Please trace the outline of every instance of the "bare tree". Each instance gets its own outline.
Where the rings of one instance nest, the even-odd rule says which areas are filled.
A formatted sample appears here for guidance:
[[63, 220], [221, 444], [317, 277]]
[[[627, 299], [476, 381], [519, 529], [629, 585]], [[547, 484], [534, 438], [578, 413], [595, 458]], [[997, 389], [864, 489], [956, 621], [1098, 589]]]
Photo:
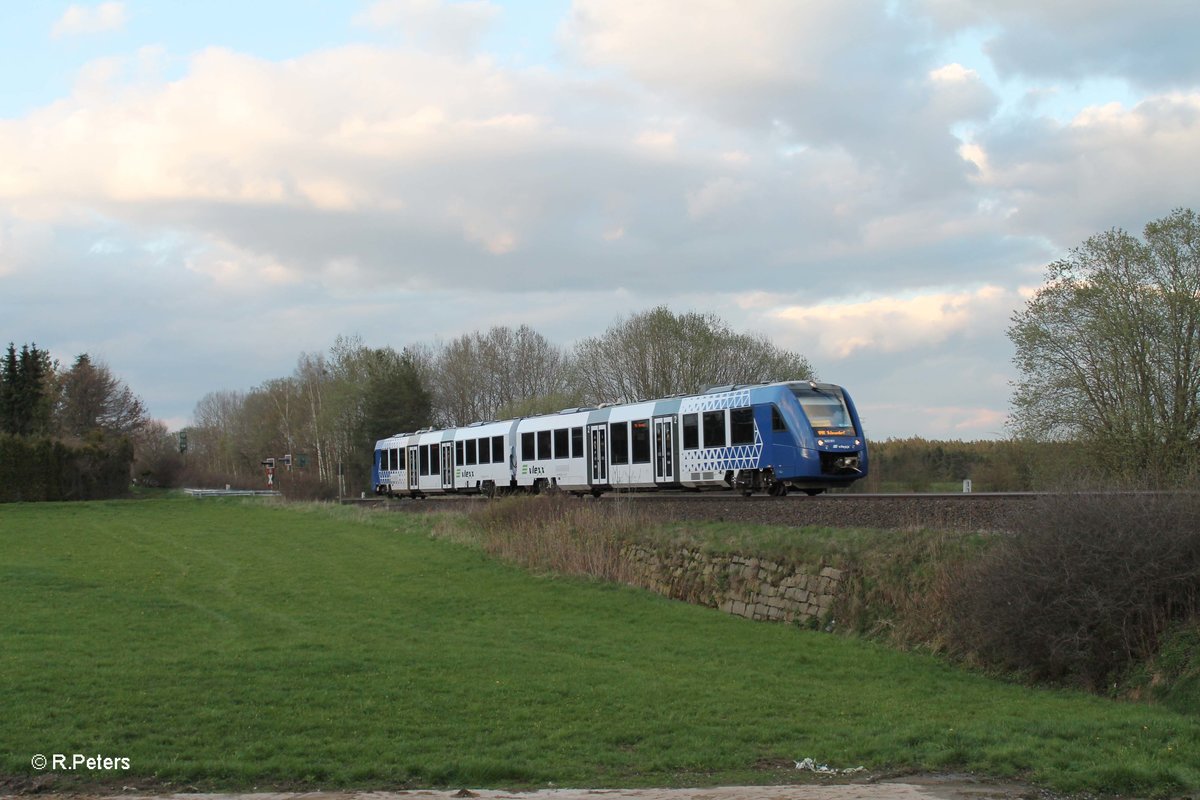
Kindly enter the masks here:
[[299, 358], [296, 369], [295, 378], [300, 389], [301, 397], [307, 411], [301, 432], [302, 437], [312, 450], [318, 475], [321, 480], [328, 480], [332, 477], [330, 459], [330, 443], [326, 432], [327, 426], [325, 397], [331, 377], [324, 355], [303, 353]]
[[523, 325], [518, 328], [496, 326], [484, 333], [478, 331], [458, 337], [437, 350], [431, 365], [427, 366], [434, 395], [435, 416], [439, 424], [465, 424], [475, 421], [494, 418], [530, 407], [540, 407], [546, 398], [556, 398], [554, 402], [570, 399], [566, 358], [562, 350], [528, 326]]
[[573, 359], [574, 382], [580, 393], [590, 402], [611, 402], [653, 398], [684, 392], [696, 392], [713, 385], [813, 378], [811, 364], [803, 356], [777, 347], [761, 334], [736, 333], [716, 314], [691, 312], [677, 315], [661, 306], [617, 322], [602, 335], [585, 339], [576, 346]]
[[205, 470], [233, 475], [246, 475], [245, 466], [240, 463], [236, 455], [236, 442], [239, 420], [245, 401], [245, 393], [231, 390], [221, 390], [206, 394], [197, 404], [193, 413], [194, 424], [189, 430], [189, 459]]

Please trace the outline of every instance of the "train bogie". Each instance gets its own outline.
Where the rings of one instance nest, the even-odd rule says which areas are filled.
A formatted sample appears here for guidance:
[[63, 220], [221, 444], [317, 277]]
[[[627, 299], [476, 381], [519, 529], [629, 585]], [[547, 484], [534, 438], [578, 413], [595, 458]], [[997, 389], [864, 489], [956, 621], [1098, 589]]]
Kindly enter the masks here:
[[377, 494], [421, 496], [448, 493], [498, 493], [557, 489], [582, 494], [625, 490], [735, 488], [747, 494], [760, 491], [778, 495], [795, 488], [812, 493], [849, 485], [867, 474], [867, 451], [858, 413], [848, 395], [839, 386], [809, 382], [720, 387], [700, 394], [594, 408], [567, 409], [560, 413], [440, 430], [423, 430], [378, 441], [372, 478]]

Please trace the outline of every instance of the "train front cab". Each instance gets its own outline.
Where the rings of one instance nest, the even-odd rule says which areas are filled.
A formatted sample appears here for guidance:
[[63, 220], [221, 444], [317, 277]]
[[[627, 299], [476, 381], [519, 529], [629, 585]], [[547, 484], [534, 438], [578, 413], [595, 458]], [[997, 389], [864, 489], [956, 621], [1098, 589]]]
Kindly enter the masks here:
[[768, 401], [754, 404], [756, 421], [766, 440], [764, 467], [768, 470], [760, 487], [775, 494], [783, 494], [790, 488], [797, 488], [815, 495], [827, 489], [847, 487], [867, 474], [868, 462], [867, 449], [857, 411], [850, 396], [838, 385], [809, 382], [796, 382], [776, 387], [762, 399]]

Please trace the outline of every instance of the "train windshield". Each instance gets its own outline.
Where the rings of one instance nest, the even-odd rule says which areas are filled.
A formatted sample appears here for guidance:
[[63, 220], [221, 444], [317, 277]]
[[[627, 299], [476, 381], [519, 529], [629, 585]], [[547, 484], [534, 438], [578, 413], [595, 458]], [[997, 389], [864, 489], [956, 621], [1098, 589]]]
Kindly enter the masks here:
[[815, 390], [807, 386], [793, 386], [792, 389], [817, 436], [825, 436], [856, 435], [852, 419], [840, 389], [832, 388], [826, 389], [820, 388]]

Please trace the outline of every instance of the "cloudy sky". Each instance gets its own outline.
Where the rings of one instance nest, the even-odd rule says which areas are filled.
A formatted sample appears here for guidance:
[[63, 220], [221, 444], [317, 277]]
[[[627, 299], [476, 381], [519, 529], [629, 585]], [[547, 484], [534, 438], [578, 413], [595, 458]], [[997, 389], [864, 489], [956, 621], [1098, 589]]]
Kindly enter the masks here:
[[602, 332], [618, 318], [665, 302], [675, 311], [710, 311], [808, 356], [822, 378], [849, 387], [872, 438], [915, 435], [964, 439], [1002, 437], [1013, 371], [1006, 327], [1052, 261], [1093, 234], [1118, 226], [1134, 232], [1177, 207], [1200, 207], [1200, 4], [1192, 0], [607, 0], [205, 0], [4, 4], [0, 28], [0, 339], [40, 344], [65, 363], [84, 350], [105, 361], [173, 428], [187, 423], [199, 397], [216, 389], [244, 389], [291, 373], [300, 352], [326, 350], [340, 332], [396, 348], [494, 326], [528, 324], [562, 346]]

